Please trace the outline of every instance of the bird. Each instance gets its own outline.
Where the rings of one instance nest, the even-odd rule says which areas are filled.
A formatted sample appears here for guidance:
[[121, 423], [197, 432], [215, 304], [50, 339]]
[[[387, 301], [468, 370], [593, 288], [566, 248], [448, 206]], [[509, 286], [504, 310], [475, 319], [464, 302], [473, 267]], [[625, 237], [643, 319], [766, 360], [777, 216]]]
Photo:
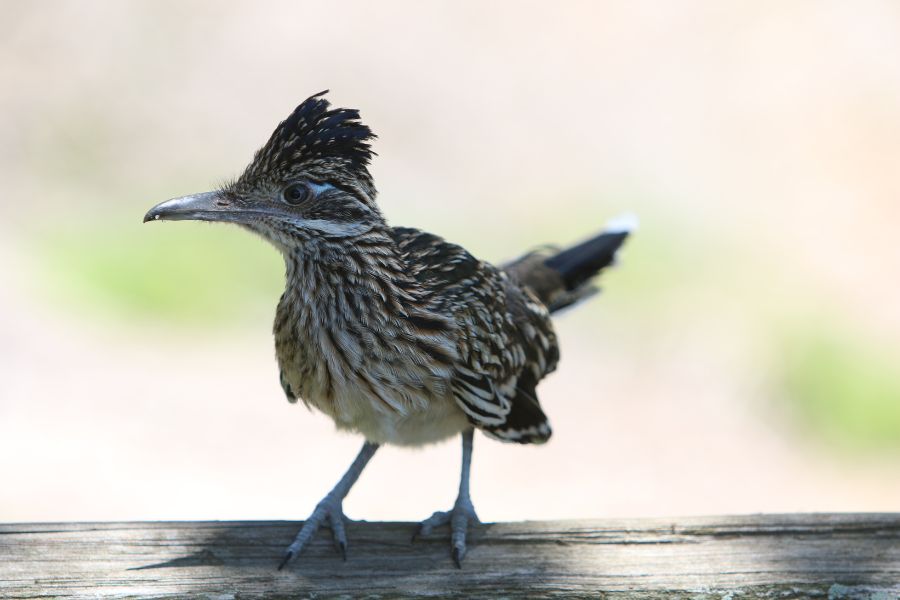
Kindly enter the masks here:
[[422, 446], [461, 436], [462, 464], [457, 498], [449, 510], [436, 512], [419, 524], [412, 537], [429, 534], [438, 527], [450, 526], [450, 558], [459, 569], [467, 552], [467, 529], [479, 521], [470, 495], [469, 482], [475, 429], [498, 441], [522, 444], [544, 444], [551, 436], [551, 427], [536, 395], [536, 385], [556, 368], [560, 355], [551, 315], [596, 294], [595, 275], [616, 262], [619, 249], [637, 224], [633, 215], [612, 220], [600, 233], [568, 248], [539, 247], [500, 267], [478, 259], [462, 247], [419, 229], [389, 225], [376, 202], [376, 190], [370, 170], [375, 134], [362, 122], [358, 109], [332, 108], [324, 91], [303, 101], [274, 131], [240, 176], [211, 191], [170, 199], [149, 209], [143, 222], [189, 220], [233, 223], [260, 236], [280, 251], [285, 263], [285, 288], [277, 304], [273, 330], [281, 388], [291, 404], [299, 402], [330, 417], [339, 429], [363, 435], [364, 444], [348, 470], [315, 508], [283, 555], [279, 570], [299, 555], [322, 526], [330, 528], [336, 549], [346, 561], [348, 545], [342, 501], [380, 446]]

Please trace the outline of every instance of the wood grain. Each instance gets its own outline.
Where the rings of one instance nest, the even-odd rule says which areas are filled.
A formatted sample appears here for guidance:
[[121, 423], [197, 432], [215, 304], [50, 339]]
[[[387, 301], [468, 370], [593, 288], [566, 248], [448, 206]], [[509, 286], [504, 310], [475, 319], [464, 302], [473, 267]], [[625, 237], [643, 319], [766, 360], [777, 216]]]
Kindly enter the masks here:
[[414, 597], [459, 598], [530, 597], [743, 599], [747, 598], [795, 599], [806, 598], [893, 600], [900, 598], [900, 514], [805, 514], [641, 520], [564, 521], [484, 524], [471, 530], [470, 552], [461, 571], [452, 566], [446, 531], [411, 543], [412, 523], [350, 523], [349, 561], [343, 563], [332, 548], [328, 532], [322, 532], [308, 549], [284, 571], [275, 571], [279, 559], [301, 523], [293, 522], [199, 522], [0, 524], [0, 598], [157, 598], [178, 597], [233, 598]]

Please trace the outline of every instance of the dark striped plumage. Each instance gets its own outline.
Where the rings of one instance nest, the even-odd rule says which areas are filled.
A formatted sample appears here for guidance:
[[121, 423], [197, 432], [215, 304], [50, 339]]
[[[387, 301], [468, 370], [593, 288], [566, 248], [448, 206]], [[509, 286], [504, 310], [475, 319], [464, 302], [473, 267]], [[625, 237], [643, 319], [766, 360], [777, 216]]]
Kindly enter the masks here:
[[452, 523], [454, 559], [459, 563], [465, 551], [465, 527], [475, 517], [467, 489], [472, 427], [503, 441], [541, 444], [552, 434], [537, 397], [536, 384], [555, 368], [560, 356], [550, 314], [594, 293], [589, 281], [613, 260], [628, 231], [618, 226], [570, 249], [531, 252], [501, 268], [476, 259], [463, 248], [416, 229], [388, 226], [375, 201], [375, 189], [369, 169], [372, 133], [355, 110], [331, 109], [321, 93], [306, 100], [278, 127], [238, 180], [215, 192], [171, 200], [152, 209], [145, 219], [207, 219], [236, 223], [264, 237], [282, 252], [286, 266], [286, 286], [277, 308], [274, 331], [281, 384], [290, 402], [299, 400], [331, 417], [338, 427], [362, 433], [367, 441], [354, 465], [318, 507], [289, 549], [285, 562], [301, 550], [321, 523], [329, 521], [340, 548], [346, 549], [341, 501], [379, 444], [420, 445], [463, 433], [464, 460], [460, 494], [452, 512], [436, 513], [422, 524], [423, 533], [442, 523]]

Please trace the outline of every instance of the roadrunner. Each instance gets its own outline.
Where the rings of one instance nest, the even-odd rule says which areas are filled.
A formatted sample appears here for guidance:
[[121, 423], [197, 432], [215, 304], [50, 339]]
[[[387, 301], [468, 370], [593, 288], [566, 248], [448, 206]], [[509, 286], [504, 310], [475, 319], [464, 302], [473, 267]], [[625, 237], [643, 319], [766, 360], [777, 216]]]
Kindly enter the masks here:
[[267, 239], [284, 255], [287, 285], [277, 307], [273, 331], [281, 384], [289, 402], [301, 402], [332, 417], [338, 428], [362, 434], [366, 441], [350, 468], [314, 510], [288, 548], [279, 569], [300, 553], [322, 524], [330, 527], [336, 547], [346, 559], [347, 542], [342, 501], [380, 445], [419, 446], [462, 434], [462, 470], [458, 496], [452, 509], [435, 513], [421, 523], [416, 534], [427, 534], [440, 525], [451, 526], [451, 556], [458, 567], [466, 552], [466, 528], [478, 520], [468, 492], [474, 428], [500, 441], [528, 444], [545, 443], [552, 432], [536, 396], [535, 385], [555, 368], [560, 356], [550, 314], [596, 292], [590, 280], [611, 263], [630, 230], [629, 219], [615, 223], [595, 237], [566, 250], [536, 250], [500, 268], [477, 259], [461, 247], [416, 229], [388, 226], [376, 203], [376, 192], [370, 170], [372, 131], [360, 121], [358, 110], [332, 109], [322, 92], [304, 101], [276, 129], [239, 178], [215, 191], [172, 199], [151, 208], [144, 220], [197, 220], [235, 223]]

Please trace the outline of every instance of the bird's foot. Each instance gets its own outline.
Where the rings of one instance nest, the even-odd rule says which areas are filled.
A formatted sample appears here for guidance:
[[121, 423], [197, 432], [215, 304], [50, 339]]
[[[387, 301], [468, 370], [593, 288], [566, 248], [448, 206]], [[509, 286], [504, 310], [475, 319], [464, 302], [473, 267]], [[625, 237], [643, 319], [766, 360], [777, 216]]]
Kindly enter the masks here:
[[346, 518], [342, 509], [342, 499], [330, 494], [319, 502], [312, 514], [306, 520], [294, 540], [287, 549], [278, 569], [282, 569], [295, 557], [299, 554], [306, 545], [315, 535], [320, 526], [327, 523], [331, 529], [336, 550], [340, 553], [345, 561], [347, 557], [347, 541], [345, 529]]
[[480, 523], [470, 498], [458, 498], [453, 508], [449, 511], [436, 511], [432, 516], [421, 522], [418, 530], [413, 536], [413, 542], [419, 536], [427, 536], [437, 527], [449, 524], [451, 529], [451, 556], [457, 568], [461, 568], [463, 559], [467, 551], [466, 540], [467, 531], [469, 523]]

